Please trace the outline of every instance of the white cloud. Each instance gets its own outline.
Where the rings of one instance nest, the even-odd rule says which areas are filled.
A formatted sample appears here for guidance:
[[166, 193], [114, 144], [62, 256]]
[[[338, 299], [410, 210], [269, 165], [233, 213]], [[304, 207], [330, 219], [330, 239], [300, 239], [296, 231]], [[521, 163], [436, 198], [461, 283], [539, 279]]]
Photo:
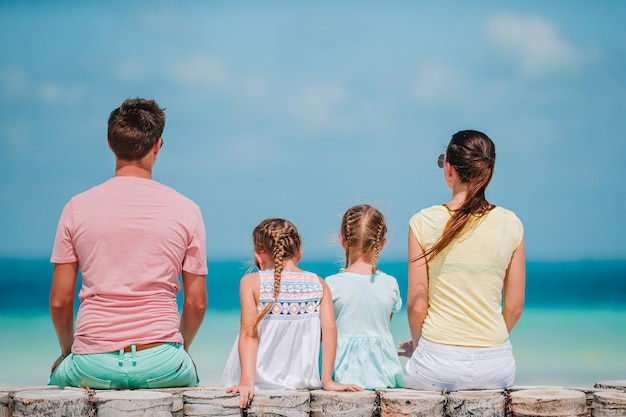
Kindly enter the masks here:
[[44, 83], [39, 86], [39, 96], [42, 101], [49, 103], [53, 103], [58, 102], [61, 98], [63, 94], [62, 88], [58, 85], [53, 84], [49, 83]]
[[193, 35], [193, 29], [189, 22], [189, 18], [180, 7], [181, 3], [170, 2], [161, 4], [147, 3], [138, 7], [136, 17], [139, 25], [151, 32], [160, 34], [169, 37], [181, 38]]
[[229, 78], [226, 66], [222, 60], [205, 55], [194, 55], [186, 58], [177, 60], [166, 68], [167, 73], [177, 82], [183, 84], [214, 89], [226, 89], [229, 84]]
[[23, 98], [31, 94], [32, 87], [25, 72], [17, 68], [10, 67], [0, 68], [0, 91], [4, 98]]
[[[257, 172], [259, 168], [259, 161], [272, 160], [287, 160], [293, 157], [287, 148], [278, 144], [273, 138], [260, 134], [244, 134], [230, 137], [214, 138], [214, 143], [210, 150], [206, 152], [207, 157], [209, 161], [208, 165], [213, 170], [220, 173], [235, 171], [239, 173], [246, 172]], [[236, 164], [232, 163], [237, 160]]]
[[284, 83], [257, 75], [257, 76], [233, 78], [233, 88], [229, 97], [247, 111], [267, 120], [276, 120], [279, 130], [285, 129], [307, 133], [330, 133], [336, 134], [357, 133], [370, 133], [383, 129], [385, 122], [381, 114], [385, 113], [384, 104], [375, 102], [365, 95], [352, 94], [345, 82], [337, 80], [322, 80], [314, 82]]
[[338, 108], [347, 102], [348, 96], [342, 84], [335, 83], [328, 83], [324, 84], [309, 85], [300, 90], [293, 98], [293, 102], [286, 107], [290, 108], [295, 117], [305, 123], [307, 127], [317, 129], [333, 128], [342, 126], [346, 123], [337, 116]]
[[25, 71], [15, 68], [0, 68], [0, 94], [3, 100], [9, 100], [18, 102], [25, 101], [29, 101], [35, 99], [47, 104], [54, 103], [75, 103], [84, 97], [85, 90], [84, 86], [58, 83], [32, 79]]
[[67, 103], [75, 104], [85, 97], [85, 87], [78, 85], [64, 85], [47, 82], [43, 82], [38, 87], [38, 96], [41, 101], [48, 104]]
[[120, 61], [114, 64], [111, 70], [112, 70], [113, 76], [119, 80], [124, 81], [135, 81], [139, 80], [144, 76], [146, 72], [146, 68], [143, 62], [137, 59], [128, 59], [130, 60]]
[[461, 91], [465, 90], [465, 83], [463, 75], [451, 68], [441, 64], [436, 63], [433, 63], [422, 66], [419, 70], [415, 79], [411, 87], [411, 93], [419, 101], [425, 104], [441, 104], [448, 101], [453, 100], [460, 96]]
[[29, 139], [28, 127], [24, 122], [16, 121], [9, 122], [2, 129], [2, 137], [6, 139], [10, 150], [16, 153], [25, 154], [31, 150]]
[[575, 72], [579, 70], [584, 60], [584, 54], [564, 39], [552, 22], [537, 16], [517, 16], [510, 14], [497, 14], [487, 20], [485, 31], [489, 40], [493, 45], [511, 58], [520, 68], [522, 73], [529, 76], [541, 76], [553, 73], [570, 72]]
[[237, 83], [241, 89], [242, 93], [249, 97], [258, 98], [265, 98], [269, 95], [270, 87], [268, 80], [264, 77], [259, 75], [253, 75], [251, 76], [244, 77], [239, 81]]

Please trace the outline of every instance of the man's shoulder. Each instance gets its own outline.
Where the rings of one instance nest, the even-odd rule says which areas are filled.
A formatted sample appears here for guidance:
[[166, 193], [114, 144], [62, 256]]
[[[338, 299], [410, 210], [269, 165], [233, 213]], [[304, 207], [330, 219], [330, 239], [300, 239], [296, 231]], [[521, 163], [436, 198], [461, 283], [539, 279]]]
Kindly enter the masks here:
[[153, 186], [159, 188], [159, 192], [165, 195], [170, 198], [175, 199], [190, 205], [199, 206], [193, 200], [170, 186], [164, 184], [153, 180]]
[[127, 177], [113, 177], [82, 192], [75, 195], [72, 199], [74, 201], [86, 201], [111, 198], [114, 199], [121, 196], [138, 196], [142, 195], [145, 197], [151, 195], [158, 196], [159, 201], [168, 201], [175, 204], [199, 209], [199, 205], [191, 199], [180, 192], [169, 186], [154, 180], [136, 177], [125, 176]]
[[74, 195], [71, 199], [72, 200], [79, 200], [84, 198], [88, 198], [93, 195], [95, 195], [101, 192], [101, 190], [105, 189], [109, 183], [110, 179], [105, 181], [84, 190]]

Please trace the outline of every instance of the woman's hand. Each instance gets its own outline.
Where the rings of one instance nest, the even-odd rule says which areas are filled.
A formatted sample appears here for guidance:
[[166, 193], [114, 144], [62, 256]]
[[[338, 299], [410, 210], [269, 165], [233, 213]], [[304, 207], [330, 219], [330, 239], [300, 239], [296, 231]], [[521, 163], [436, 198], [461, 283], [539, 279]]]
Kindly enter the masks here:
[[411, 357], [413, 352], [415, 348], [412, 340], [407, 340], [407, 341], [399, 343], [398, 347], [399, 351], [398, 352], [398, 356], [405, 357]]
[[58, 366], [67, 356], [68, 355], [60, 355], [53, 364], [51, 368], [51, 373], [55, 372], [54, 371]]
[[249, 407], [252, 401], [254, 394], [254, 386], [245, 384], [240, 384], [233, 386], [226, 389], [226, 393], [239, 394], [240, 402], [239, 406], [243, 409]]
[[323, 383], [323, 389], [327, 391], [348, 391], [352, 392], [363, 391], [363, 390], [364, 389], [357, 385], [353, 384], [346, 384], [338, 383], [334, 381], [328, 381], [330, 382]]

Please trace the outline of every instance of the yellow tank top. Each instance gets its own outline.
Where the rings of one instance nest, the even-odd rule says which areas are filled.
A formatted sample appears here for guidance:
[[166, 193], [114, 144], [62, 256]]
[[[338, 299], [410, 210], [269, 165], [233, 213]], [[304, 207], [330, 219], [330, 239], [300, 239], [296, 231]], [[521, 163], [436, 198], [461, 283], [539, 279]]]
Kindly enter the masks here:
[[[470, 225], [466, 226], [461, 235], [428, 263], [429, 291], [429, 307], [422, 331], [422, 337], [436, 343], [465, 346], [491, 347], [504, 343], [509, 337], [502, 314], [502, 297], [503, 283], [512, 254], [521, 242], [523, 235], [523, 225], [514, 213], [501, 207], [496, 207], [483, 216], [475, 217]], [[429, 250], [440, 237], [451, 213], [444, 205], [424, 209], [413, 216], [409, 223], [411, 231], [424, 250]]]

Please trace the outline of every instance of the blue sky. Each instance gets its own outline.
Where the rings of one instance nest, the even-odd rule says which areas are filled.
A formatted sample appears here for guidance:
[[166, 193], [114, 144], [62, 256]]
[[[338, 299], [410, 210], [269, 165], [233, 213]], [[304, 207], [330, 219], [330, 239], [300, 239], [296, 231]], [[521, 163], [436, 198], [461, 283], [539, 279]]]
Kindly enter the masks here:
[[330, 1], [92, 2], [0, 1], [0, 229], [0, 256], [48, 256], [62, 205], [73, 195], [111, 177], [115, 162], [105, 142], [108, 113], [129, 97], [153, 98], [166, 109], [165, 143], [153, 176], [199, 203], [205, 218], [209, 259], [248, 257], [251, 230], [263, 218], [276, 216], [291, 219], [301, 231], [308, 260], [341, 257], [335, 238], [343, 211], [353, 204], [368, 203], [379, 207], [387, 217], [391, 234], [382, 259], [405, 259], [408, 218], [419, 209], [447, 201], [449, 194], [435, 160], [453, 133], [466, 128], [484, 131], [495, 141], [497, 153], [495, 176], [486, 195], [491, 201], [515, 211], [525, 224], [529, 260], [626, 259], [625, 188], [621, 164], [626, 155], [624, 120], [626, 113], [626, 2], [589, 2], [565, 0], [513, 2]]

